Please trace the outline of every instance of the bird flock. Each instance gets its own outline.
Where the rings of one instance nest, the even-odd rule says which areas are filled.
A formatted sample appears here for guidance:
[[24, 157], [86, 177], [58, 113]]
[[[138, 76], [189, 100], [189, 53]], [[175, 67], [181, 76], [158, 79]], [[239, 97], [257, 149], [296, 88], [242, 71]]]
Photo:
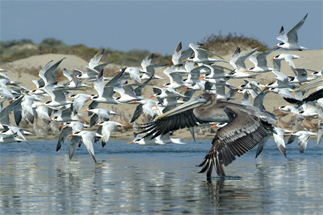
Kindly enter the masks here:
[[[84, 144], [95, 163], [96, 161], [93, 143], [101, 142], [103, 148], [109, 140], [111, 132], [115, 132], [117, 128], [126, 127], [128, 122], [134, 130], [134, 138], [130, 143], [136, 143], [140, 145], [162, 145], [171, 143], [184, 144], [180, 138], [170, 138], [173, 131], [181, 128], [188, 127], [195, 141], [195, 128], [217, 128], [210, 150], [200, 165], [203, 169], [199, 172], [207, 172], [207, 177], [211, 177], [213, 167], [215, 167], [218, 175], [225, 176], [224, 168], [236, 159], [258, 145], [256, 157], [261, 153], [267, 140], [273, 137], [281, 153], [286, 157], [286, 145], [297, 139], [300, 153], [304, 152], [310, 136], [317, 136], [317, 144], [321, 143], [323, 123], [323, 70], [319, 71], [295, 67], [293, 61], [302, 58], [300, 51], [300, 56], [286, 53], [272, 56], [267, 63], [267, 56], [278, 49], [303, 51], [307, 48], [299, 45], [297, 33], [307, 18], [307, 14], [298, 24], [285, 34], [282, 26], [277, 37], [282, 42], [263, 52], [257, 52], [257, 47], [242, 54], [238, 46], [228, 62], [220, 56], [202, 48], [200, 43], [190, 43], [188, 50], [182, 50], [182, 43], [179, 43], [174, 52], [171, 64], [152, 64], [153, 53], [142, 60], [141, 67], [125, 67], [117, 71], [112, 78], [104, 77], [103, 70], [110, 62], [100, 63], [105, 49], [100, 50], [89, 62], [85, 72], [76, 68], [72, 73], [64, 68], [63, 75], [68, 79], [58, 84], [56, 71], [63, 59], [57, 62], [48, 62], [39, 72], [40, 79], [32, 81], [37, 87], [31, 90], [12, 80], [4, 73], [0, 73], [0, 91], [2, 100], [0, 115], [0, 143], [28, 142], [24, 135], [41, 133], [44, 126], [50, 126], [54, 129], [59, 129], [56, 151], [60, 150], [65, 141], [69, 140], [69, 156], [71, 160], [77, 148]], [[272, 113], [264, 108], [263, 101], [267, 93], [277, 93], [290, 104], [276, 108]], [[112, 116], [121, 114], [116, 111], [122, 109], [122, 104], [133, 104], [134, 110], [129, 122], [111, 121]], [[274, 81], [263, 85], [253, 80], [259, 75], [267, 72], [275, 74]], [[288, 64], [295, 75], [287, 77], [281, 69], [282, 61]], [[233, 86], [227, 82], [231, 79], [244, 79], [245, 85]], [[240, 104], [230, 102], [237, 94], [244, 94]], [[33, 125], [33, 131], [28, 131], [19, 126], [22, 122]], [[155, 74], [155, 68], [163, 68], [166, 79]], [[154, 92], [147, 96], [143, 92], [146, 87], [152, 87]], [[97, 93], [93, 95], [84, 93], [84, 89], [93, 88]], [[280, 118], [288, 114], [293, 115], [289, 122], [285, 122]], [[246, 68], [245, 62], [248, 57], [255, 67]], [[103, 104], [115, 105], [115, 110], [103, 108]], [[218, 62], [230, 63], [228, 67], [220, 66]], [[15, 126], [10, 123], [10, 115], [14, 116]], [[158, 80], [159, 86], [152, 86], [152, 80]], [[273, 62], [273, 68], [269, 67], [269, 62]], [[4, 101], [10, 101], [4, 108]], [[96, 131], [93, 126], [99, 126]], [[2, 68], [0, 72], [7, 72]], [[250, 95], [254, 102], [250, 102]]]

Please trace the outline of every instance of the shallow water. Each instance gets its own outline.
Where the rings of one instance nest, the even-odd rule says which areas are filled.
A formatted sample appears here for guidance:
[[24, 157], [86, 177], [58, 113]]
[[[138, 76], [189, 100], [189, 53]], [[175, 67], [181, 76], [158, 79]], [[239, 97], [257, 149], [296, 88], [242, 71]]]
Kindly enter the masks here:
[[322, 143], [318, 148], [315, 141], [310, 141], [304, 155], [298, 152], [297, 142], [287, 146], [287, 159], [281, 155], [273, 141], [268, 142], [263, 152], [258, 158], [254, 159], [255, 149], [235, 161], [224, 169], [228, 176], [224, 179], [215, 176], [210, 181], [206, 180], [205, 174], [198, 174], [200, 168], [195, 166], [201, 162], [211, 146], [210, 141], [187, 141], [187, 145], [143, 146], [132, 144], [128, 146], [127, 141], [109, 141], [104, 149], [97, 143], [94, 148], [98, 164], [94, 163], [84, 146], [76, 150], [74, 158], [69, 161], [68, 154], [68, 144], [63, 145], [61, 151], [55, 153], [56, 141], [35, 140], [30, 142], [32, 147], [24, 143], [0, 144], [1, 155], [0, 164], [0, 189], [1, 195], [0, 208], [1, 214], [72, 214], [76, 213], [85, 214], [106, 214], [110, 213], [125, 214], [147, 213], [152, 214], [161, 213], [176, 214], [180, 213], [209, 214], [217, 213], [262, 214], [320, 214], [323, 210], [323, 166], [322, 161], [323, 153]]

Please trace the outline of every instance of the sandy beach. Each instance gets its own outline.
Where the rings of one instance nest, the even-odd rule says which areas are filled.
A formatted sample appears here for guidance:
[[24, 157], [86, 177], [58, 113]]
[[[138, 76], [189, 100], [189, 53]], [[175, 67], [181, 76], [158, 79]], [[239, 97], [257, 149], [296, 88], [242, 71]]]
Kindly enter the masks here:
[[[9, 70], [6, 74], [13, 80], [21, 83], [20, 85], [33, 90], [35, 87], [31, 80], [38, 79], [40, 78], [29, 73], [31, 68], [40, 68], [47, 64], [51, 59], [54, 63], [64, 58], [58, 69], [65, 68], [71, 72], [75, 69], [86, 70], [85, 67], [89, 64], [84, 60], [74, 55], [48, 54], [44, 55], [35, 56], [0, 65], [1, 68]], [[317, 71], [323, 69], [323, 50], [308, 50], [303, 52], [295, 51], [288, 51], [290, 54], [294, 54], [304, 57], [301, 59], [292, 60], [297, 68], [303, 68]], [[132, 115], [135, 109], [136, 105], [130, 104], [114, 105], [100, 104], [99, 107], [102, 108], [112, 109], [118, 112], [128, 120]], [[268, 93], [264, 100], [264, 105], [268, 111], [272, 111], [276, 108], [282, 105], [287, 105], [287, 102], [282, 99], [278, 94]], [[113, 132], [111, 138], [121, 140], [132, 140], [134, 130], [117, 129], [118, 131]], [[262, 84], [265, 84], [273, 81], [274, 73], [263, 73], [265, 74], [258, 75], [255, 80]], [[159, 86], [169, 81], [166, 75], [163, 73], [164, 67], [156, 69], [156, 74], [165, 78], [164, 80], [152, 81], [152, 84]], [[184, 139], [192, 139], [188, 129], [182, 129], [174, 132], [174, 137], [183, 137]], [[293, 75], [293, 72], [286, 62], [282, 61], [282, 66], [281, 71], [287, 75]], [[207, 131], [205, 133], [201, 134], [196, 133], [196, 139], [212, 139], [214, 135]], [[56, 138], [59, 133], [42, 136], [40, 135], [30, 136], [26, 139], [43, 138], [47, 138], [51, 139]], [[231, 79], [227, 82], [234, 86], [238, 86], [244, 83], [243, 79]], [[144, 97], [146, 98], [153, 95], [152, 86], [147, 86], [144, 90]], [[281, 53], [286, 53], [287, 51], [276, 51], [267, 57], [268, 65], [272, 68], [272, 63], [268, 60], [274, 56]], [[109, 70], [123, 68], [119, 65], [108, 65], [106, 70]], [[92, 88], [86, 90], [82, 93], [92, 94], [97, 92]], [[238, 94], [233, 102], [240, 103], [242, 95]], [[245, 62], [247, 67], [248, 68], [253, 66], [252, 62], [247, 59]], [[220, 63], [218, 64], [232, 69], [232, 66], [228, 63]], [[223, 58], [228, 62], [230, 61], [231, 55], [223, 56]], [[26, 126], [27, 130], [32, 131], [32, 125]], [[117, 120], [117, 117], [111, 117], [111, 120]], [[136, 123], [142, 123], [139, 117]], [[63, 83], [67, 81], [66, 78], [59, 83]], [[89, 103], [86, 103], [83, 108], [87, 107]], [[242, 50], [242, 54], [247, 51], [248, 50]], [[90, 87], [94, 85], [89, 82]], [[84, 115], [85, 120], [89, 118]], [[50, 100], [50, 97], [45, 98]]]

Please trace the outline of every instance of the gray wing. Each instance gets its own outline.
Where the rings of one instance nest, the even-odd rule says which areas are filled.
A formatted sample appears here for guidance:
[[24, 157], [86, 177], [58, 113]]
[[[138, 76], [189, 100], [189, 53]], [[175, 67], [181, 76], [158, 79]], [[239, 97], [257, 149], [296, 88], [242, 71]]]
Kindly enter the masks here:
[[308, 14], [306, 14], [302, 20], [296, 25], [287, 33], [288, 41], [290, 43], [295, 43], [293, 44], [297, 43], [296, 44], [298, 43], [298, 38], [297, 33], [298, 31], [302, 26], [305, 21], [305, 18], [306, 20]]
[[182, 51], [182, 43], [180, 42], [176, 48], [172, 56], [172, 61], [174, 65], [180, 64], [181, 62], [179, 60], [182, 54], [181, 49]]
[[98, 114], [93, 114], [90, 120], [90, 127], [91, 127], [97, 123], [99, 119], [99, 118]]
[[142, 59], [141, 65], [144, 71], [146, 71], [147, 65], [148, 67], [151, 63], [151, 61], [154, 57], [154, 53], [151, 53], [151, 54], [147, 56], [143, 61]]
[[250, 56], [257, 50], [258, 50], [259, 47], [255, 48], [251, 50], [248, 52], [247, 52], [243, 55], [237, 58], [237, 60], [235, 62], [236, 65], [238, 70], [242, 69], [246, 69], [245, 63], [244, 63], [246, 59]]
[[59, 135], [57, 144], [56, 151], [59, 151], [61, 149], [61, 145], [63, 144], [67, 137], [72, 131], [72, 128], [67, 126], [65, 126], [60, 133], [60, 135]]
[[233, 69], [237, 69], [236, 62], [240, 55], [241, 51], [241, 50], [238, 46], [237, 48], [233, 54], [230, 59], [230, 64], [235, 68]]
[[1, 124], [5, 124], [10, 125], [10, 123], [9, 116], [11, 112], [21, 101], [23, 97], [21, 97], [16, 100], [15, 100], [8, 105], [4, 108], [1, 110], [0, 115], [0, 122]]
[[70, 160], [72, 159], [77, 146], [81, 143], [82, 139], [82, 137], [78, 136], [72, 136], [71, 141], [70, 139], [69, 152], [69, 156]]
[[278, 39], [276, 40], [279, 40], [285, 43], [289, 42], [288, 41], [287, 35], [284, 31], [284, 27], [282, 26], [280, 29], [280, 30], [276, 38]]
[[93, 147], [93, 143], [92, 139], [94, 138], [95, 134], [96, 133], [90, 132], [86, 132], [86, 133], [82, 135], [82, 140], [88, 151], [95, 163], [97, 163], [95, 156]]
[[65, 58], [65, 57], [59, 61], [52, 66], [46, 70], [41, 70], [39, 73], [39, 75], [43, 80], [46, 86], [47, 85], [57, 84], [57, 82], [55, 72], [57, 69], [59, 65]]
[[89, 67], [93, 69], [97, 66], [98, 66], [99, 63], [105, 50], [103, 49], [102, 49], [90, 60], [89, 65]]
[[195, 115], [194, 116], [193, 109], [191, 109], [168, 117], [164, 117], [138, 128], [143, 129], [145, 129], [141, 132], [137, 134], [140, 134], [146, 132], [148, 133], [142, 138], [152, 136], [151, 139], [152, 139], [162, 134], [166, 134], [170, 131], [177, 130], [181, 128], [188, 127], [190, 127], [197, 126], [199, 122], [201, 124], [209, 122], [198, 119]]
[[143, 110], [143, 104], [139, 104], [136, 108], [136, 110], [135, 110], [132, 118], [130, 122], [131, 123], [132, 123], [137, 119], [138, 119], [141, 114], [142, 114]]

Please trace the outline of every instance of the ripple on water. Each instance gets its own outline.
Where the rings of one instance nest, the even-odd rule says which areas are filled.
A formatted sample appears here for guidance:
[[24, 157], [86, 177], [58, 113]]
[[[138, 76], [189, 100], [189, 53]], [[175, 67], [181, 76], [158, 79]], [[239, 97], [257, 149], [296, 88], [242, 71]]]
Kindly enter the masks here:
[[297, 144], [288, 145], [287, 152], [288, 160], [282, 156], [273, 142], [269, 142], [260, 156], [254, 160], [255, 149], [235, 161], [225, 169], [228, 176], [224, 178], [216, 176], [209, 180], [205, 180], [205, 174], [198, 174], [200, 168], [195, 166], [202, 161], [210, 146], [210, 141], [202, 141], [198, 144], [190, 141], [185, 145], [151, 146], [128, 145], [123, 141], [110, 142], [105, 148], [101, 148], [98, 144], [94, 146], [98, 164], [94, 163], [84, 146], [77, 148], [73, 159], [69, 161], [67, 144], [63, 145], [61, 151], [55, 152], [56, 141], [31, 141], [32, 148], [21, 143], [1, 145], [0, 172], [1, 212], [7, 214], [11, 213], [54, 214], [91, 213], [113, 213], [124, 214], [147, 213], [151, 214], [158, 213], [192, 213], [196, 214], [207, 213], [243, 213], [247, 214], [256, 213], [316, 213], [322, 210], [323, 191], [322, 184], [323, 177], [322, 156], [322, 146], [316, 147], [315, 141], [310, 142], [304, 154], [298, 152]]

